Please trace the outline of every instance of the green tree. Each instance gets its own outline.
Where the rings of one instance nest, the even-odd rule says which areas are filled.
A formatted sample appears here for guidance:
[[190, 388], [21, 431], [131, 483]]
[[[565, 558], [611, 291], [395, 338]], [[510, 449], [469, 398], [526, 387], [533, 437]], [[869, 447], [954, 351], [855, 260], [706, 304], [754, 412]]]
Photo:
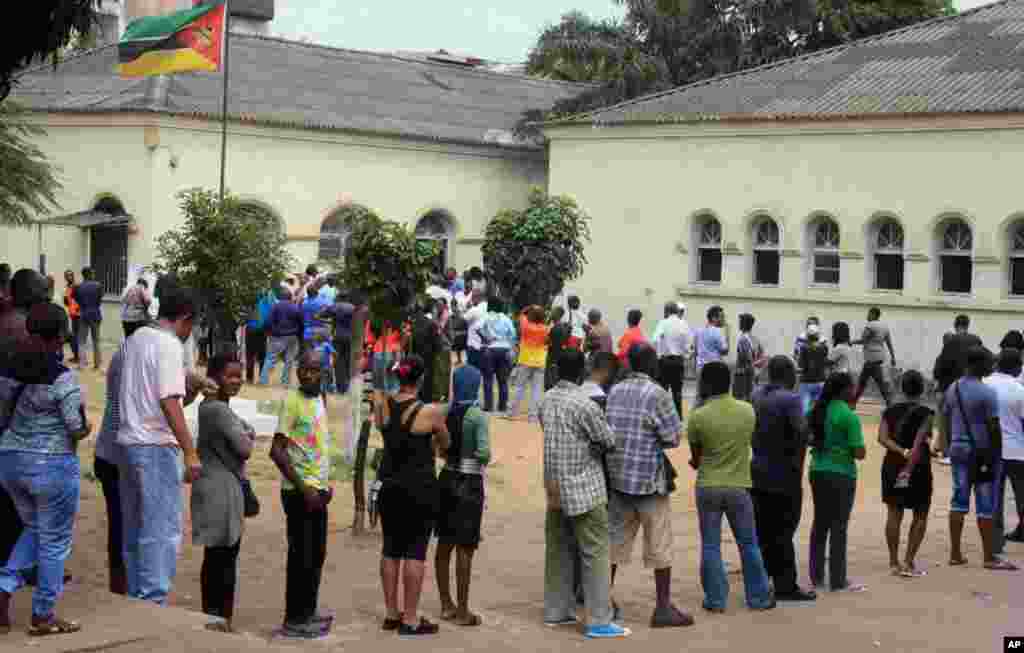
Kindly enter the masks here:
[[87, 34], [91, 32], [96, 21], [96, 12], [101, 0], [33, 0], [29, 2], [18, 3], [15, 12], [17, 23], [16, 33], [11, 34], [0, 55], [0, 102], [10, 93], [16, 72], [33, 63], [51, 57], [56, 63], [62, 50], [74, 39], [76, 34]]
[[596, 83], [573, 98], [557, 103], [550, 111], [525, 113], [520, 134], [535, 133], [524, 126], [541, 119], [585, 112], [661, 90], [819, 50], [929, 19], [955, 13], [951, 0], [612, 0], [626, 9], [622, 24], [594, 21], [574, 12], [563, 16], [561, 23], [542, 32], [529, 58], [529, 74]]
[[377, 214], [363, 207], [353, 207], [340, 218], [349, 234], [346, 246], [344, 264], [339, 266], [342, 283], [347, 288], [365, 295], [373, 321], [386, 320], [398, 325], [409, 317], [415, 301], [425, 290], [430, 280], [432, 265], [438, 253], [437, 245], [432, 242], [418, 241], [413, 230], [406, 225], [380, 218]]
[[0, 106], [0, 185], [0, 224], [12, 226], [29, 226], [41, 215], [46, 215], [59, 206], [55, 197], [62, 186], [57, 177], [57, 171], [33, 140], [41, 137], [45, 133], [43, 129], [24, 120], [24, 111], [12, 102], [2, 102]]
[[563, 289], [566, 282], [579, 278], [587, 261], [584, 250], [590, 241], [589, 216], [568, 196], [550, 196], [539, 188], [533, 188], [530, 194], [527, 208], [523, 210], [503, 210], [492, 219], [485, 230], [485, 241], [482, 248], [484, 266], [490, 283], [498, 294], [511, 300], [516, 309], [535, 304], [548, 306]]
[[217, 192], [196, 187], [178, 194], [185, 221], [180, 228], [167, 231], [157, 239], [154, 269], [158, 274], [174, 274], [183, 286], [195, 289], [200, 294], [210, 319], [216, 350], [220, 351], [235, 344], [235, 333], [239, 325], [247, 318], [263, 293], [276, 287], [294, 265], [294, 261], [286, 248], [286, 238], [274, 216], [229, 194], [221, 201]]

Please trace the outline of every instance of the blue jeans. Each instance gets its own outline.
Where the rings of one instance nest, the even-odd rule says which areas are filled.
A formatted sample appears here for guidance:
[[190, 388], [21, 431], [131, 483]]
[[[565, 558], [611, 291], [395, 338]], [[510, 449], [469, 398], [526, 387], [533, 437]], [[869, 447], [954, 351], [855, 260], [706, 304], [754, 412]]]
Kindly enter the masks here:
[[722, 529], [722, 517], [727, 518], [740, 552], [747, 606], [753, 609], [762, 609], [770, 606], [773, 599], [756, 534], [753, 503], [748, 490], [744, 488], [710, 488], [696, 487], [696, 495], [702, 543], [701, 566], [701, 580], [705, 595], [703, 606], [709, 609], [724, 609], [727, 605], [729, 585], [721, 553]]
[[22, 452], [6, 452], [0, 455], [0, 483], [12, 498], [25, 527], [17, 541], [5, 567], [0, 568], [0, 591], [11, 595], [25, 585], [24, 572], [38, 566], [38, 579], [32, 605], [33, 614], [38, 617], [53, 616], [55, 604], [62, 594], [65, 562], [71, 551], [74, 520], [79, 508], [80, 472], [78, 457], [74, 455], [51, 455]]
[[973, 449], [968, 445], [957, 443], [951, 446], [950, 455], [952, 462], [952, 484], [953, 488], [950, 511], [965, 514], [970, 512], [970, 502], [972, 490], [975, 498], [975, 512], [977, 518], [993, 519], [1002, 488], [1002, 466], [1001, 462], [995, 466], [994, 475], [996, 480], [984, 482], [971, 480], [971, 470], [974, 464]]
[[283, 358], [283, 367], [281, 379], [281, 384], [287, 386], [290, 381], [292, 367], [299, 353], [299, 343], [298, 336], [285, 336], [279, 337], [271, 336], [266, 357], [260, 375], [260, 383], [268, 386], [270, 373], [279, 358]]
[[820, 397], [825, 383], [801, 383], [799, 387], [799, 392], [804, 413], [808, 414]]
[[164, 605], [171, 590], [176, 573], [178, 549], [182, 539], [182, 489], [183, 469], [179, 449], [168, 446], [127, 446], [122, 448], [123, 454], [119, 474], [124, 532], [124, 558], [129, 596]]

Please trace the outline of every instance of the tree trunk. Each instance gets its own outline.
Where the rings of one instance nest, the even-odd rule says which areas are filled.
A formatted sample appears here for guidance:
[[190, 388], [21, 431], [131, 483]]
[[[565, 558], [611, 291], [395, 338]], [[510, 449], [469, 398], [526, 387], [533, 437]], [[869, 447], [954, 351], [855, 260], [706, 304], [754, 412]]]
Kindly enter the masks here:
[[[354, 467], [353, 482], [354, 504], [354, 519], [352, 529], [353, 535], [362, 535], [365, 531], [366, 505], [365, 474], [367, 459], [368, 444], [371, 428], [371, 421], [367, 418], [362, 425], [357, 443]], [[361, 397], [352, 399], [362, 401]]]

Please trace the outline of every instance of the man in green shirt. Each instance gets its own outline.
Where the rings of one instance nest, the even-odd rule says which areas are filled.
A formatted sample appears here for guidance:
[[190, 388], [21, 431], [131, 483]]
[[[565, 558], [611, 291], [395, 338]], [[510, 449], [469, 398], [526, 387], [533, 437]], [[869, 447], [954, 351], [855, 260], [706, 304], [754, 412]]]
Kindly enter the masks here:
[[731, 373], [725, 362], [708, 362], [701, 371], [700, 390], [706, 401], [690, 418], [687, 433], [692, 455], [691, 466], [698, 471], [696, 495], [702, 542], [701, 579], [705, 594], [703, 606], [706, 611], [724, 613], [728, 597], [729, 587], [721, 552], [721, 529], [723, 515], [727, 518], [734, 534], [741, 556], [747, 606], [754, 610], [767, 610], [776, 607], [756, 536], [754, 510], [750, 492], [752, 486], [750, 469], [752, 437], [755, 425], [755, 415], [751, 404], [734, 399], [730, 393]]

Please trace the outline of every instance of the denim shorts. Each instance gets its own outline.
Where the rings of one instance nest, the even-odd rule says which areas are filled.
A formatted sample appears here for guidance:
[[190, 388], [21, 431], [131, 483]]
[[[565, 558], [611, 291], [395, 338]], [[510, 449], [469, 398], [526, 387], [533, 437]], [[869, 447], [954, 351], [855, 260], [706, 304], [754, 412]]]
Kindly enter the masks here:
[[974, 492], [976, 517], [991, 519], [995, 511], [996, 485], [994, 481], [984, 482], [972, 482], [970, 476], [973, 463], [970, 459], [964, 460], [958, 460], [954, 459], [952, 465], [953, 492], [950, 511], [957, 513], [969, 513], [972, 488]]

